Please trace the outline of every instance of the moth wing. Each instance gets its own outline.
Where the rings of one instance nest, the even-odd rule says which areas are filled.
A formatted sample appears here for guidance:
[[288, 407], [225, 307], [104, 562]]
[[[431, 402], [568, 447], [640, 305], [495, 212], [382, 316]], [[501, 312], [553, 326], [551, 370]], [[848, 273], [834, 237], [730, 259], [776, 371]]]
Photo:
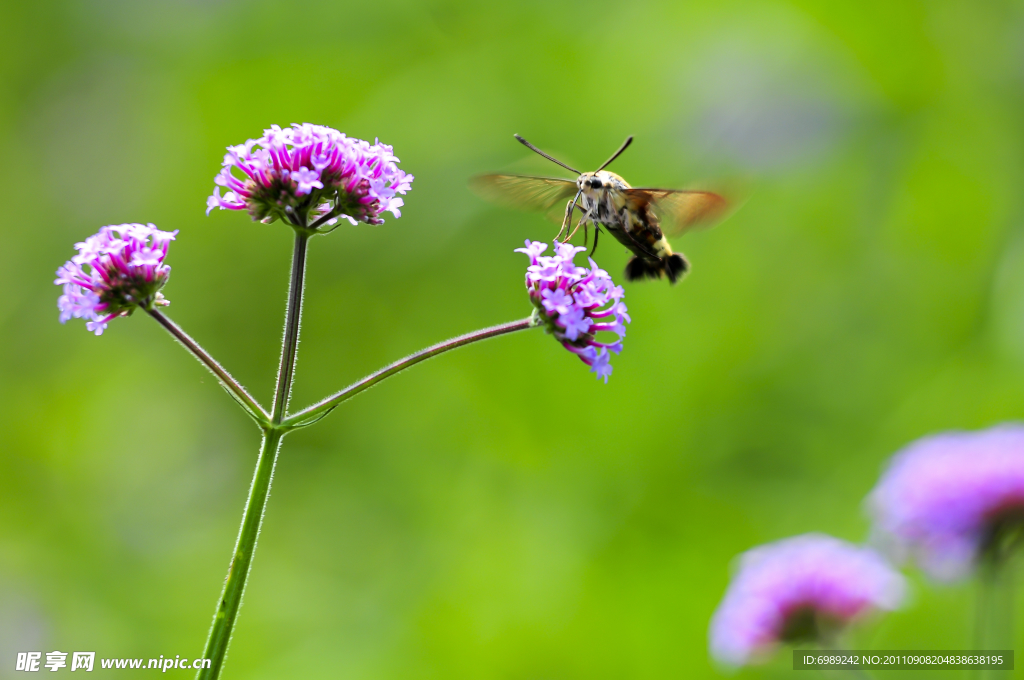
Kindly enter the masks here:
[[483, 198], [507, 207], [535, 211], [545, 212], [548, 218], [559, 224], [563, 221], [566, 205], [576, 192], [577, 188], [575, 181], [560, 178], [514, 175], [491, 174], [478, 176], [471, 179], [470, 186], [473, 191]]
[[664, 219], [663, 230], [670, 235], [678, 235], [695, 228], [713, 226], [726, 217], [730, 207], [730, 202], [722, 196], [714, 192], [699, 190], [676, 190], [653, 188], [633, 188], [625, 190], [628, 204], [632, 209], [638, 210], [653, 203], [656, 214]]

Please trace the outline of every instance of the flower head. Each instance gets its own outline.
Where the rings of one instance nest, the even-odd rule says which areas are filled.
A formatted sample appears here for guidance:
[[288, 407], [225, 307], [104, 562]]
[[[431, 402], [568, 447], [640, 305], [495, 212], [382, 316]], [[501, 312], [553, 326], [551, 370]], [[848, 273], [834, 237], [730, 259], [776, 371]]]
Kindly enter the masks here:
[[821, 633], [840, 629], [873, 609], [892, 610], [903, 600], [904, 579], [873, 551], [821, 534], [806, 534], [755, 548], [741, 555], [736, 573], [710, 624], [709, 643], [711, 654], [722, 663], [738, 666], [762, 658], [776, 648], [779, 643], [820, 640]]
[[[415, 178], [399, 169], [391, 146], [351, 138], [332, 128], [307, 123], [283, 129], [275, 125], [265, 131], [262, 137], [227, 149], [221, 172], [215, 178], [216, 188], [207, 201], [207, 214], [215, 208], [238, 210], [246, 209], [254, 220], [272, 222], [279, 218], [302, 226], [328, 216], [324, 224], [333, 224], [342, 216], [354, 225], [360, 222], [376, 225], [382, 224], [381, 213], [390, 211], [398, 218], [403, 201], [397, 194], [406, 194]], [[227, 192], [221, 196], [221, 187]]]
[[900, 556], [912, 556], [929, 575], [940, 580], [951, 580], [967, 575], [986, 551], [999, 549], [1000, 541], [1006, 533], [1024, 526], [1024, 425], [1004, 425], [977, 432], [949, 432], [920, 439], [896, 454], [868, 499], [868, 508], [875, 522], [876, 533]]
[[138, 305], [147, 308], [169, 304], [159, 292], [167, 282], [171, 268], [163, 263], [170, 241], [174, 240], [177, 233], [160, 231], [152, 224], [123, 224], [102, 227], [98, 233], [75, 245], [79, 253], [57, 270], [55, 284], [63, 286], [63, 293], [58, 300], [61, 324], [73, 317], [86, 319], [88, 330], [100, 336], [112, 318], [130, 315]]
[[[598, 377], [606, 382], [611, 373], [610, 352], [618, 353], [622, 350], [621, 338], [625, 336], [625, 324], [631, 322], [625, 304], [620, 301], [624, 294], [621, 287], [615, 285], [609, 275], [590, 260], [591, 268], [577, 267], [573, 262], [575, 255], [586, 249], [555, 241], [555, 255], [543, 256], [548, 244], [526, 241], [524, 248], [515, 249], [529, 256], [530, 262], [526, 276], [526, 284], [537, 320], [567, 349], [577, 355]], [[596, 334], [603, 331], [615, 333], [619, 339], [610, 343], [597, 341]]]

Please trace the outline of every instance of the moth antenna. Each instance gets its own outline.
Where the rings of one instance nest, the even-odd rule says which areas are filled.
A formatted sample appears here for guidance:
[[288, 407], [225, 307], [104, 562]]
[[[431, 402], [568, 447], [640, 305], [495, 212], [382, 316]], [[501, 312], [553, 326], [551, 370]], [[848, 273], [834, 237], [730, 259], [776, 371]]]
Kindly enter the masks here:
[[630, 145], [633, 140], [633, 136], [631, 134], [624, 142], [621, 146], [596, 172], [603, 170], [609, 165]]
[[578, 175], [582, 174], [581, 172], [556, 159], [548, 154], [542, 151], [530, 143], [518, 134], [514, 134], [514, 137], [525, 146], [536, 153], [549, 160]]

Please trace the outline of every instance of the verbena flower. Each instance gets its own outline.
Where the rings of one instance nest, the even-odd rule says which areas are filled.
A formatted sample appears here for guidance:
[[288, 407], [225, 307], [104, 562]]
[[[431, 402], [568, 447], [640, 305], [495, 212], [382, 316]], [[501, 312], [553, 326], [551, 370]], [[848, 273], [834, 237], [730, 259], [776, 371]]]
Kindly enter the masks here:
[[904, 590], [904, 579], [872, 550], [821, 534], [806, 534], [751, 549], [740, 557], [737, 570], [710, 624], [709, 645], [711, 654], [721, 662], [736, 666], [763, 659], [781, 643], [814, 642], [828, 643], [830, 637], [858, 618], [872, 610], [892, 610], [901, 602]]
[[[525, 246], [514, 251], [525, 253], [531, 260], [526, 275], [526, 285], [538, 320], [564, 347], [578, 356], [600, 378], [606, 382], [612, 371], [610, 353], [619, 353], [622, 348], [621, 338], [625, 337], [625, 325], [631, 321], [625, 304], [621, 301], [624, 295], [622, 287], [614, 284], [610, 276], [590, 260], [591, 268], [577, 267], [573, 261], [576, 254], [587, 249], [555, 241], [555, 256], [542, 256], [547, 248], [546, 243], [526, 241]], [[602, 331], [614, 333], [619, 338], [611, 343], [598, 341], [595, 336]]]
[[[275, 125], [265, 131], [262, 137], [227, 149], [221, 172], [215, 178], [216, 188], [207, 201], [207, 214], [215, 208], [238, 210], [247, 209], [253, 220], [272, 222], [280, 217], [303, 226], [330, 213], [331, 219], [324, 224], [334, 224], [340, 216], [354, 224], [361, 222], [376, 225], [383, 224], [380, 213], [391, 212], [397, 219], [404, 201], [396, 194], [406, 194], [415, 178], [399, 169], [391, 146], [350, 138], [333, 128], [305, 123], [282, 129]], [[221, 197], [221, 186], [228, 191]]]
[[868, 499], [868, 508], [874, 519], [876, 534], [901, 557], [912, 557], [931, 576], [940, 580], [952, 580], [967, 575], [987, 551], [1000, 549], [1001, 539], [1024, 526], [1024, 425], [1003, 425], [978, 432], [949, 432], [920, 439], [896, 454]]
[[163, 263], [170, 243], [178, 232], [159, 231], [153, 224], [123, 224], [102, 227], [98, 233], [75, 245], [79, 253], [57, 270], [55, 284], [63, 286], [63, 293], [59, 298], [60, 322], [64, 323], [72, 317], [86, 319], [88, 330], [100, 336], [110, 320], [118, 316], [127, 316], [140, 306], [147, 308], [169, 304], [159, 292], [167, 282], [171, 268]]

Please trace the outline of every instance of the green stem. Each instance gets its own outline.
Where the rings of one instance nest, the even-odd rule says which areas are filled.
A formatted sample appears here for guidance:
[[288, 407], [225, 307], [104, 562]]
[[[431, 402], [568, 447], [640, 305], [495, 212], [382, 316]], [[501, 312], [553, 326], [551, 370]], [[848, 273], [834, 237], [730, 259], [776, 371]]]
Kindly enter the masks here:
[[200, 670], [196, 680], [217, 680], [222, 669], [244, 592], [267, 502], [281, 441], [287, 429], [279, 427], [285, 413], [293, 379], [297, 353], [307, 247], [310, 232], [296, 227], [282, 351], [273, 407], [269, 422], [264, 425], [264, 437], [231, 563], [204, 652], [204, 658], [212, 660], [210, 668]]
[[[1013, 570], [1015, 563], [1011, 551], [997, 544], [983, 553], [978, 565], [978, 591], [976, 607], [975, 638], [975, 650], [980, 652], [1013, 649], [1014, 631], [1014, 613]], [[1009, 677], [1011, 672], [992, 670], [978, 670], [974, 677], [981, 679]]]
[[223, 665], [233, 629], [241, 603], [265, 510], [278, 453], [284, 432], [278, 429], [268, 428], [265, 432], [233, 556], [204, 651], [203, 658], [212, 660], [210, 668], [200, 670], [196, 680], [214, 680], [218, 678]]
[[271, 420], [274, 425], [280, 424], [284, 417], [290, 395], [296, 361], [301, 315], [307, 247], [310, 234], [303, 229], [295, 229], [295, 238], [285, 325], [281, 356]]
[[[816, 624], [817, 631], [817, 645], [821, 653], [834, 653], [840, 655], [844, 655], [848, 653], [848, 645], [842, 643], [839, 630], [834, 628], [830, 629], [819, 624]], [[868, 670], [860, 668], [845, 669], [849, 677], [859, 680], [874, 680], [874, 677]], [[827, 678], [831, 676], [828, 671], [823, 671], [823, 676]]]
[[270, 423], [270, 416], [256, 400], [217, 362], [194, 340], [171, 320], [156, 309], [146, 309], [149, 314], [216, 376], [221, 384], [236, 400], [251, 417], [262, 427]]
[[493, 337], [533, 327], [537, 324], [532, 317], [523, 320], [507, 323], [476, 331], [442, 342], [410, 355], [371, 374], [331, 396], [285, 419], [280, 425], [287, 430], [310, 424], [316, 420], [325, 416], [340, 404], [367, 389], [415, 364], [456, 348]]
[[[281, 441], [288, 430], [307, 424], [325, 415], [343, 401], [412, 365], [452, 349], [484, 339], [534, 326], [536, 322], [531, 318], [478, 331], [455, 338], [418, 352], [369, 376], [331, 397], [289, 418], [285, 416], [294, 375], [298, 343], [308, 238], [315, 233], [304, 227], [295, 227], [296, 232], [281, 358], [272, 411], [268, 419], [265, 411], [259, 408], [264, 437], [232, 559], [204, 652], [204, 658], [212, 660], [210, 668], [200, 670], [196, 680], [217, 680], [222, 669], [244, 592], [267, 502]], [[168, 330], [176, 327], [158, 313], [152, 312], [158, 320], [163, 319]], [[203, 351], [193, 342], [187, 347]], [[188, 338], [181, 332], [180, 338]], [[238, 385], [232, 380], [229, 385]]]

